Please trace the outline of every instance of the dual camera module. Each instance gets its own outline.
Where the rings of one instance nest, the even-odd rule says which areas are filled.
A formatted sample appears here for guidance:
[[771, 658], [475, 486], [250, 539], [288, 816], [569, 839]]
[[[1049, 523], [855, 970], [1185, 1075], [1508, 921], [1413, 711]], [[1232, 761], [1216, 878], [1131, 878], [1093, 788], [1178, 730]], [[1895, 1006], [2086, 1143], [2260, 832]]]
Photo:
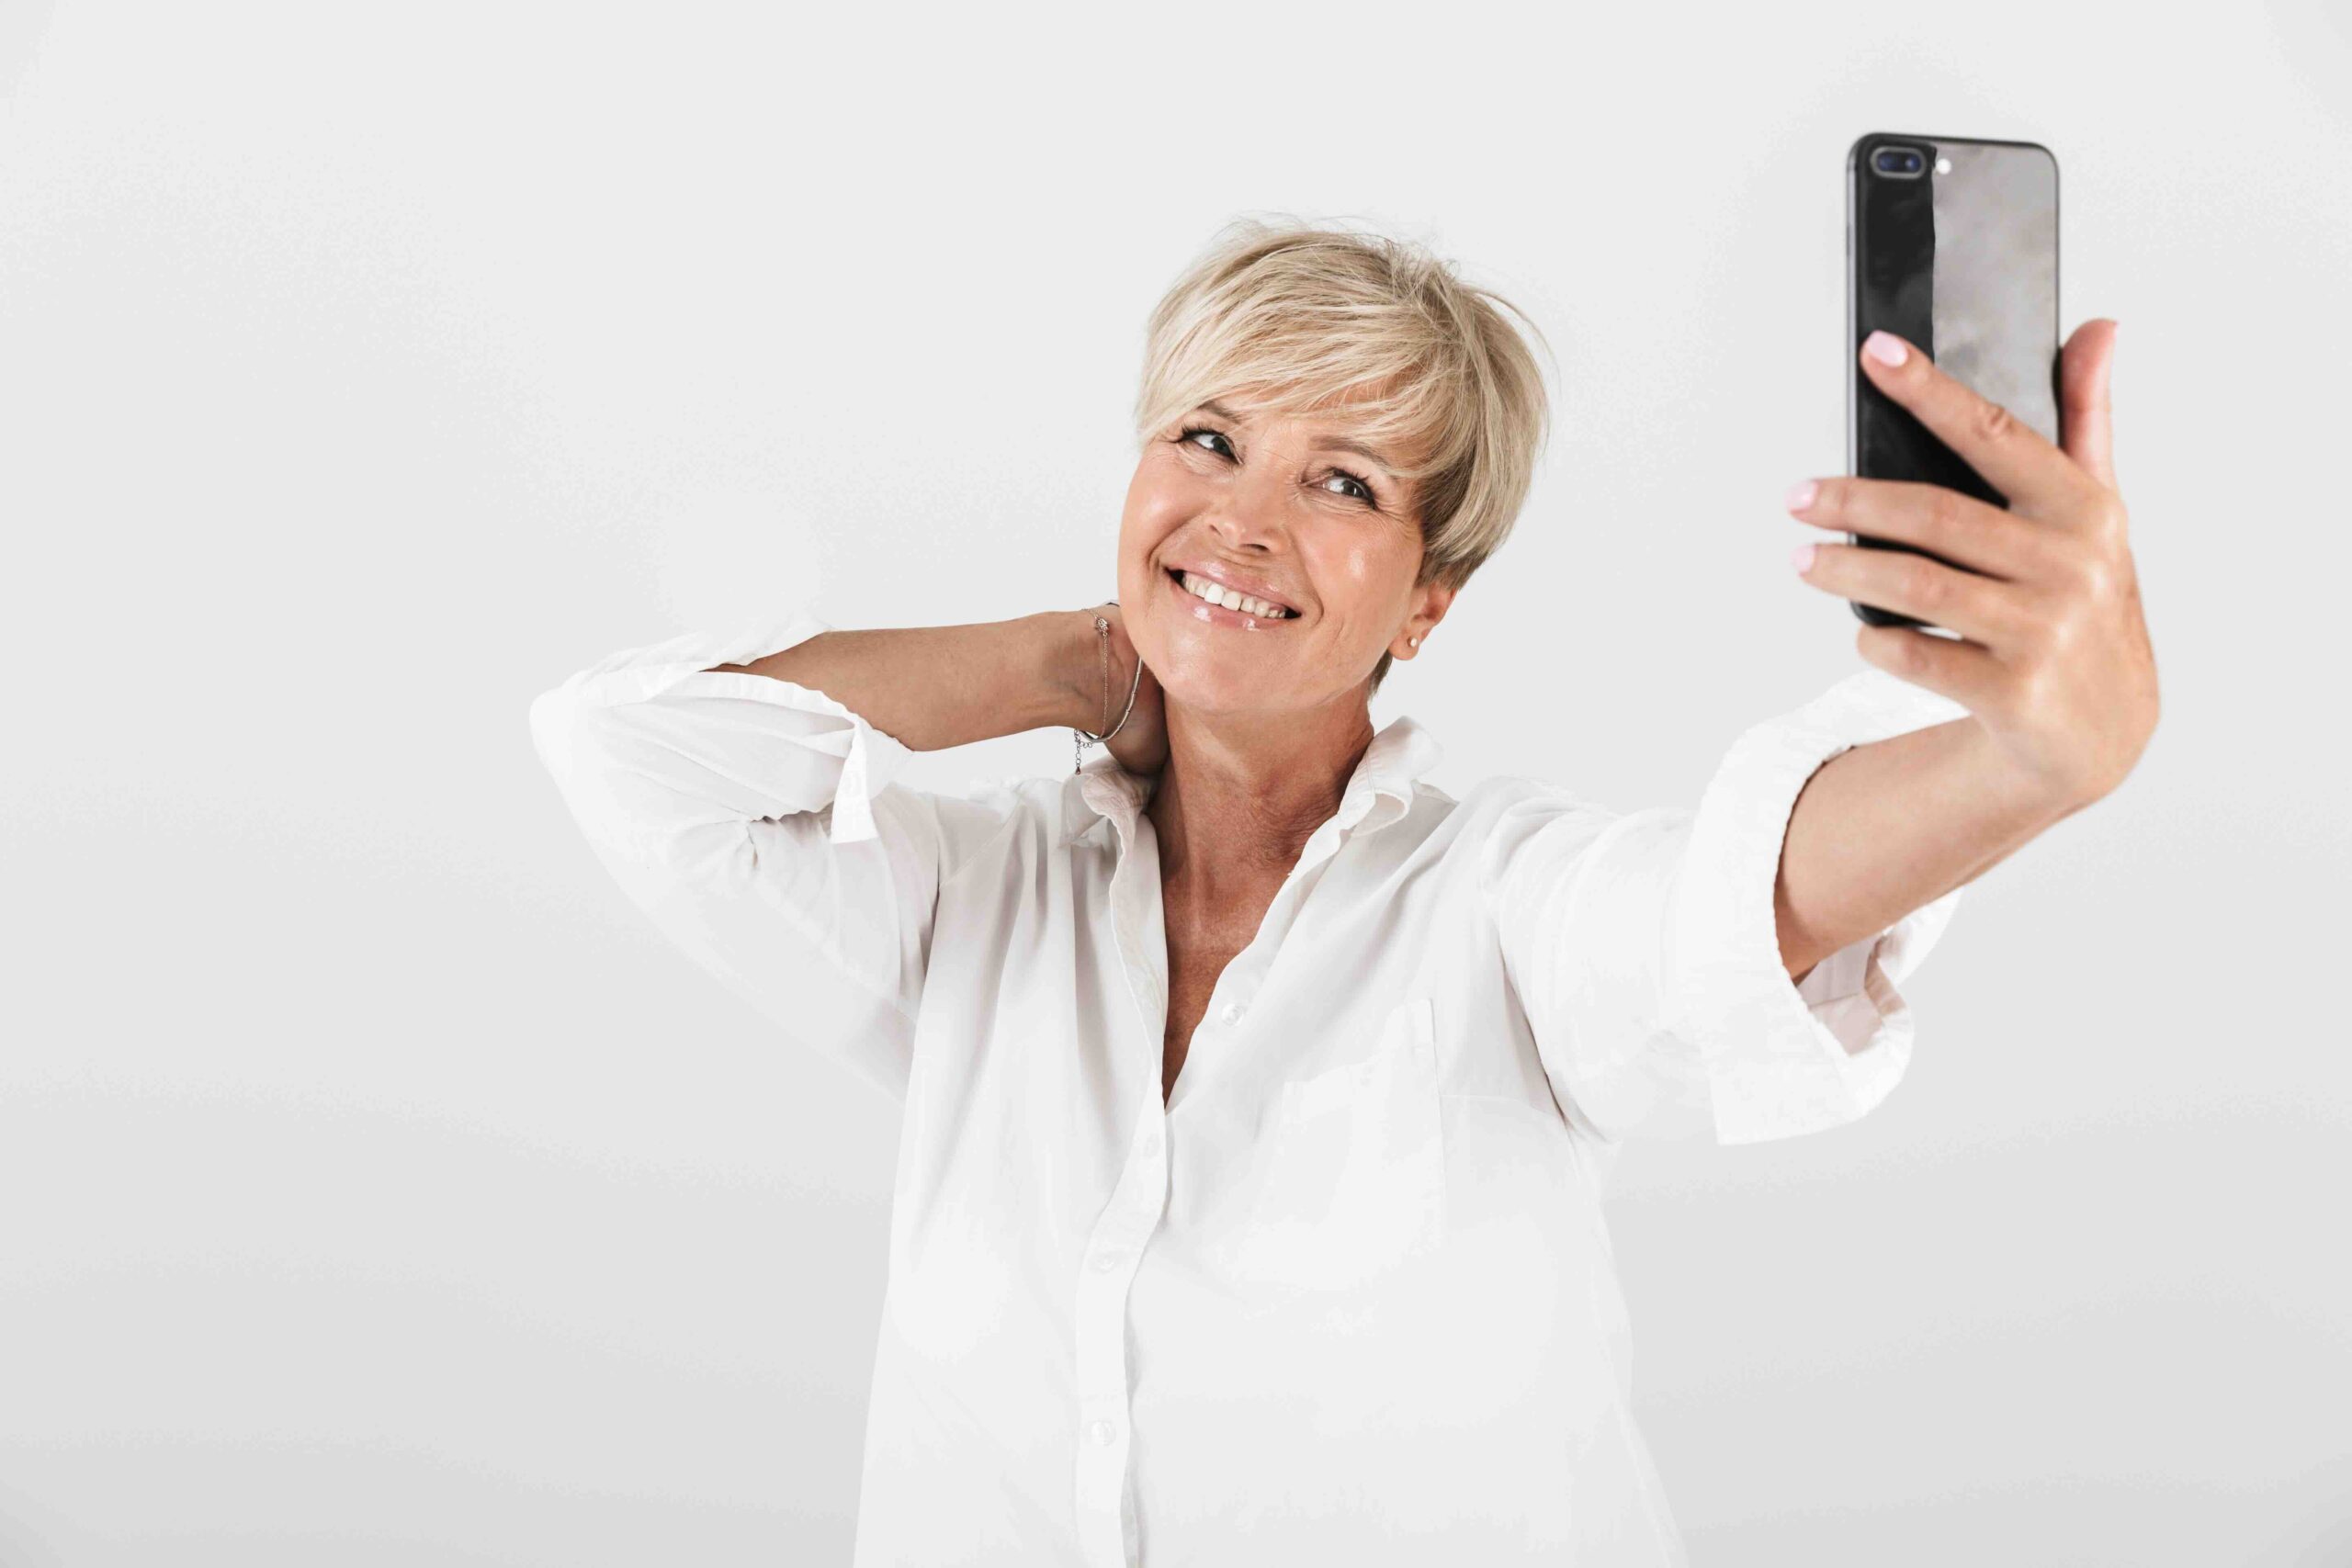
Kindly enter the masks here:
[[[1927, 167], [1927, 153], [1916, 149], [1898, 147], [1883, 147], [1874, 152], [1871, 164], [1877, 174], [1897, 178], [1920, 178]], [[1935, 166], [1937, 174], [1948, 173], [1951, 165], [1948, 160], [1937, 159]]]

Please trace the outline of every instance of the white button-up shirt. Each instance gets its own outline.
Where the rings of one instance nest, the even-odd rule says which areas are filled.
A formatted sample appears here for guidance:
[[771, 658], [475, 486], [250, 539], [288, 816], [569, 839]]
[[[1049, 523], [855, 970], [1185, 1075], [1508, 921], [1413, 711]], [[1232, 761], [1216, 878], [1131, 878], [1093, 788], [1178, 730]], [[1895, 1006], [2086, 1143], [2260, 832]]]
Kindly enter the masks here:
[[803, 1047], [831, 1058], [902, 1106], [885, 1296], [864, 1453], [855, 1563], [1089, 1568], [1411, 1563], [1668, 1565], [1686, 1561], [1661, 1484], [1630, 1412], [1630, 1336], [1599, 1199], [1611, 1156], [1666, 1086], [1705, 1097], [1721, 1144], [1787, 1138], [1857, 1120], [1881, 1103], [1907, 1066], [1915, 1026], [1897, 986], [1939, 940], [1959, 890], [1829, 957], [1792, 986], [1777, 950], [1773, 887], [1792, 804], [1816, 766], [1845, 749], [1964, 715], [1963, 706], [1871, 668], [1736, 739], [1696, 807], [1611, 813], [1555, 784], [1497, 776], [1453, 798], [1423, 780], [1440, 749], [1410, 716], [1382, 728], [1243, 950], [1226, 966], [1165, 1103], [1161, 1085], [1168, 970], [1150, 781], [1097, 752], [1077, 775], [1010, 780], [948, 795], [892, 783], [908, 749], [821, 691], [710, 665], [747, 662], [830, 628], [803, 607], [775, 622], [612, 654], [536, 699], [529, 715], [537, 751], [603, 863], [670, 939]]

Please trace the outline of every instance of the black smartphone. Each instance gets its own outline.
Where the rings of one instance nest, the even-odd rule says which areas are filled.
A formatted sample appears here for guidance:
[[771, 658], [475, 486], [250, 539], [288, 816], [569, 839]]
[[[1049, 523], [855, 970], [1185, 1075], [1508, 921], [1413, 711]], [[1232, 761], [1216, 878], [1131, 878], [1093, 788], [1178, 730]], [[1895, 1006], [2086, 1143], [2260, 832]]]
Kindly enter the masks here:
[[[1860, 344], [1872, 331], [1883, 329], [1917, 346], [1942, 370], [2003, 407], [2054, 444], [2059, 443], [2058, 172], [2054, 154], [2039, 143], [1873, 131], [1853, 142], [1848, 162], [1848, 469], [1853, 476], [1940, 484], [2005, 509], [2006, 499], [1906, 410], [1872, 386], [1858, 362]], [[1849, 600], [1856, 616], [1871, 625], [1927, 627], [1931, 622]], [[1913, 547], [1849, 532], [1849, 543], [1939, 557]]]

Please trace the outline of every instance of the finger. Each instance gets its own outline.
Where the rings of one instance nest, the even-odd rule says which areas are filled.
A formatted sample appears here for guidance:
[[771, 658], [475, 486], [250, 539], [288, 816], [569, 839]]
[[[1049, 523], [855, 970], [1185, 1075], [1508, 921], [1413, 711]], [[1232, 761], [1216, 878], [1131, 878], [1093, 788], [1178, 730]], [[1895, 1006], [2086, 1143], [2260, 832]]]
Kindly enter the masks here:
[[2011, 675], [1993, 650], [1971, 642], [1941, 637], [1917, 628], [1865, 625], [1858, 628], [1857, 649], [1864, 660], [1910, 683], [1946, 696], [1981, 716], [1995, 709]]
[[1806, 584], [1852, 602], [1902, 614], [1950, 631], [1999, 653], [2018, 649], [2033, 621], [2030, 596], [2016, 585], [1954, 568], [1909, 552], [1880, 550], [1863, 545], [1815, 545], [1810, 563], [1798, 568]]
[[[2059, 512], [2084, 486], [2084, 477], [2066, 454], [2007, 410], [1940, 369], [1915, 346], [1891, 333], [1873, 332], [1858, 353], [1871, 382], [1906, 410], [1972, 467], [2016, 509], [2032, 513]], [[1875, 350], [1882, 344], [1902, 355], [1899, 365], [1883, 363]]]
[[2061, 374], [2062, 434], [2064, 450], [2095, 479], [2110, 490], [2116, 487], [2111, 454], [2112, 435], [2110, 385], [2118, 323], [2110, 319], [2097, 319], [2077, 328], [2062, 353]]
[[1941, 485], [1838, 476], [1816, 479], [1809, 501], [1801, 484], [1790, 496], [1792, 516], [1814, 525], [1918, 547], [1958, 566], [2007, 581], [2037, 576], [2051, 554], [2047, 531], [2028, 520]]

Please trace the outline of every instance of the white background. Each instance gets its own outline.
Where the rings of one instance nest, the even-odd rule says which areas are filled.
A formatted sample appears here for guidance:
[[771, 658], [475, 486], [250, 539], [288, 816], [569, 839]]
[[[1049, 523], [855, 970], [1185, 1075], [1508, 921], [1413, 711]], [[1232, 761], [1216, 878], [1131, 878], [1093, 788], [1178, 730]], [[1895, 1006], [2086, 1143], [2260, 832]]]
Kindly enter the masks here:
[[[1572, 783], [1619, 808], [1692, 803], [1733, 738], [1860, 667], [1849, 607], [1792, 576], [1786, 485], [1843, 468], [1842, 164], [1855, 135], [1882, 129], [2045, 141], [2062, 163], [2064, 325], [2118, 318], [2117, 456], [2164, 684], [2164, 722], [2128, 784], [1981, 878], [1909, 993], [1922, 1031], [1912, 1075], [1866, 1122], [1809, 1139], [1729, 1150], [1669, 1120], [1623, 1156], [1610, 1212], [1635, 1323], [1639, 1408], [1698, 1564], [2343, 1563], [2352, 1544], [2352, 1278], [2338, 1227], [2352, 1171], [2352, 1043], [2344, 1021], [2346, 363], [2352, 351], [2352, 24], [2318, 7], [1792, 7], [1178, 6], [1056, 13], [698, 6], [14, 3], [0, 8], [0, 636], [6, 637], [5, 1047], [0, 1049], [0, 1565], [846, 1562], [897, 1132], [882, 1097], [776, 1044], [755, 1014], [664, 947], [582, 845], [528, 745], [528, 699], [609, 651], [809, 601], [838, 626], [986, 621], [1107, 598], [1145, 313], [1217, 225], [1243, 211], [1357, 217], [1427, 241], [1536, 315], [1560, 357], [1559, 431], [1513, 540], [1374, 704], [1436, 732], [1441, 788], [1506, 772]], [[916, 787], [1069, 768], [1064, 731], [916, 758]]]

